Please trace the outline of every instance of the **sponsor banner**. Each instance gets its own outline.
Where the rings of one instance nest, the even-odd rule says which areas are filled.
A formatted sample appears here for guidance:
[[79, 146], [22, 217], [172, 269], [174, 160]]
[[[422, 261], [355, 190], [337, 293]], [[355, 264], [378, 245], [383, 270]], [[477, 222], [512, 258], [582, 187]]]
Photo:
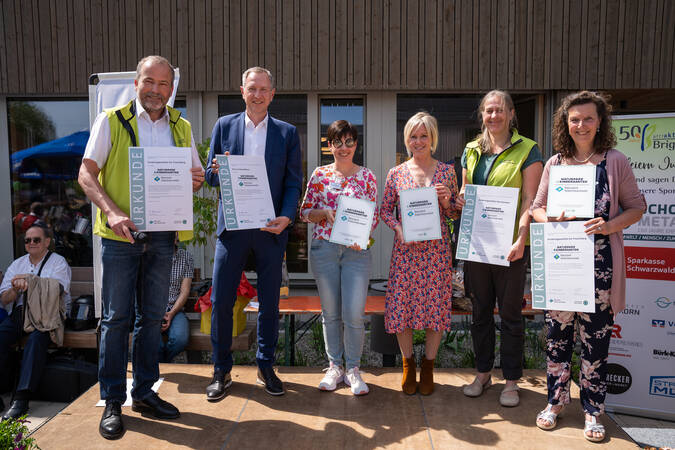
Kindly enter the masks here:
[[606, 403], [607, 409], [631, 414], [675, 420], [675, 340], [675, 308], [673, 304], [675, 289], [675, 113], [623, 116], [614, 116], [612, 122], [617, 138], [617, 149], [624, 153], [629, 160], [638, 185], [647, 202], [647, 211], [637, 223], [624, 230], [624, 237], [627, 278], [626, 283], [626, 309], [616, 316], [609, 351], [610, 375], [616, 379], [610, 382]]
[[[624, 231], [624, 240], [629, 241], [654, 241], [675, 243], [675, 113], [668, 114], [658, 114], [623, 116], [614, 116], [612, 120], [615, 133], [617, 137], [617, 149], [624, 153], [629, 159], [640, 189], [645, 196], [648, 208], [641, 220]], [[640, 245], [639, 242], [627, 243], [629, 245]], [[673, 248], [672, 244], [668, 247]]]
[[675, 249], [667, 248], [639, 247], [625, 247], [626, 270], [627, 278], [659, 280], [675, 281]]
[[675, 420], [675, 397], [667, 394], [675, 380], [671, 378], [675, 373], [675, 304], [672, 297], [675, 290], [675, 282], [641, 279], [628, 279], [627, 284], [627, 302], [625, 310], [616, 315], [610, 342], [607, 385], [608, 389], [606, 404], [608, 410], [671, 420]]

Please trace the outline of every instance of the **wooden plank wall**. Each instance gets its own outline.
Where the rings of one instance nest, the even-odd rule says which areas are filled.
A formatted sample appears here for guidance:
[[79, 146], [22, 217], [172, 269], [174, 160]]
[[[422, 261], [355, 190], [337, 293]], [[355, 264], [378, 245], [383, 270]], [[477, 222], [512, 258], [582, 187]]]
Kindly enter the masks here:
[[493, 88], [531, 90], [653, 88], [674, 88], [675, 1], [667, 0], [220, 0], [0, 0], [0, 94], [85, 94], [90, 73], [133, 70], [140, 56], [156, 53], [164, 55], [182, 69], [181, 91], [238, 91], [241, 72], [248, 66], [263, 65], [276, 75], [278, 88], [283, 91], [370, 90], [454, 90], [481, 91]]

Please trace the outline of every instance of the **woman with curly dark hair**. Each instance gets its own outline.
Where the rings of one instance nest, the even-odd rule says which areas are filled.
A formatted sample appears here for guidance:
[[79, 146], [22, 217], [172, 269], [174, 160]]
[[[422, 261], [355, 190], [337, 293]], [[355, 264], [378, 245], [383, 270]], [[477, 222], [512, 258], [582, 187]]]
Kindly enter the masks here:
[[547, 332], [547, 368], [548, 406], [537, 415], [536, 425], [541, 429], [550, 430], [556, 426], [557, 417], [564, 405], [570, 402], [571, 361], [575, 338], [575, 328], [578, 328], [581, 343], [580, 396], [585, 415], [584, 438], [594, 442], [602, 441], [605, 436], [604, 427], [596, 421], [598, 416], [604, 413], [606, 367], [610, 340], [615, 315], [625, 308], [625, 267], [622, 230], [639, 220], [646, 209], [646, 203], [639, 190], [628, 160], [622, 153], [612, 148], [617, 143], [611, 124], [611, 107], [605, 98], [593, 92], [584, 91], [566, 96], [554, 117], [553, 134], [553, 146], [558, 153], [547, 162], [532, 209], [534, 220], [538, 222], [551, 222], [577, 219], [565, 215], [564, 210], [558, 217], [550, 217], [546, 212], [550, 169], [552, 165], [592, 165], [596, 166], [595, 211], [594, 217], [584, 223], [587, 235], [595, 235], [595, 313], [588, 313], [550, 310], [546, 312]]

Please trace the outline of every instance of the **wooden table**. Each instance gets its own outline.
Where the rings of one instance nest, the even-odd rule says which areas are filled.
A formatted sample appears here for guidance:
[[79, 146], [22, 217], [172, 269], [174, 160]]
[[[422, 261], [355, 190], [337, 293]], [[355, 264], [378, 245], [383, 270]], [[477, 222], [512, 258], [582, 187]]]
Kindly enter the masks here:
[[[295, 359], [296, 329], [295, 314], [312, 314], [316, 316], [307, 323], [313, 322], [321, 312], [320, 296], [293, 296], [286, 298], [281, 298], [279, 302], [279, 314], [283, 316], [284, 320], [284, 326], [286, 338], [284, 346], [285, 362], [287, 366], [294, 365]], [[385, 296], [368, 296], [366, 300], [365, 314], [384, 314], [385, 300]], [[528, 294], [524, 296], [527, 305], [522, 311], [523, 316], [532, 318], [533, 316], [544, 314], [543, 310], [536, 310], [531, 308], [531, 296]], [[249, 313], [258, 313], [258, 308], [250, 304], [245, 307], [244, 312]], [[453, 309], [453, 315], [471, 315], [471, 311]], [[498, 315], [498, 311], [495, 307], [494, 314]]]

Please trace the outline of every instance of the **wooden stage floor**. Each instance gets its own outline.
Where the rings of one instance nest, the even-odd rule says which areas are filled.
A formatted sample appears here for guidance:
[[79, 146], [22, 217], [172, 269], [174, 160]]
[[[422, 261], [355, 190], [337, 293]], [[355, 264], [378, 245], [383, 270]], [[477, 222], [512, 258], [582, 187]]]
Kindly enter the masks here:
[[556, 430], [547, 433], [535, 427], [535, 416], [546, 404], [544, 371], [526, 370], [521, 385], [521, 405], [515, 408], [502, 408], [497, 401], [504, 381], [493, 377], [495, 384], [478, 399], [466, 398], [461, 391], [461, 386], [472, 381], [471, 369], [439, 369], [435, 372], [436, 390], [431, 396], [407, 396], [400, 391], [400, 369], [373, 369], [365, 371], [363, 377], [370, 387], [370, 394], [355, 398], [344, 384], [332, 393], [320, 392], [316, 387], [322, 376], [321, 368], [278, 367], [279, 377], [285, 382], [287, 393], [280, 397], [272, 397], [256, 384], [256, 367], [236, 365], [232, 372], [234, 382], [227, 397], [216, 403], [206, 402], [204, 390], [211, 377], [213, 367], [206, 365], [163, 364], [160, 371], [164, 381], [159, 390], [160, 396], [176, 405], [183, 413], [179, 419], [161, 421], [143, 417], [124, 406], [123, 415], [126, 432], [120, 440], [108, 441], [99, 436], [98, 429], [102, 408], [94, 406], [100, 397], [97, 384], [33, 434], [42, 449], [167, 449], [172, 448], [291, 449], [373, 448], [378, 447], [423, 449], [492, 447], [521, 449], [536, 448], [593, 448], [612, 446], [612, 449], [635, 448], [634, 441], [606, 416], [601, 419], [607, 429], [607, 439], [600, 445], [588, 442], [582, 437], [583, 416], [578, 398], [578, 389], [573, 385], [573, 403], [567, 407]]

